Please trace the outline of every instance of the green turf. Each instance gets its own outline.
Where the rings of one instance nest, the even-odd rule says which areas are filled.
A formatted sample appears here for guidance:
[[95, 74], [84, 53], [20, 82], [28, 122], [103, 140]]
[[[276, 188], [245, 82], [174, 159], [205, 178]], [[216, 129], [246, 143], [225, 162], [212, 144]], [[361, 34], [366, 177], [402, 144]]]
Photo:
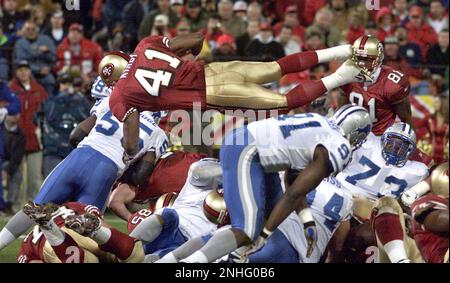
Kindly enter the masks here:
[[[15, 240], [11, 245], [10, 245], [1, 251], [0, 252], [0, 263], [15, 263], [16, 261], [16, 257], [20, 247], [23, 238]], [[127, 230], [126, 226], [126, 222], [119, 219], [119, 218], [109, 215], [108, 214], [105, 218], [109, 225], [110, 225], [123, 232], [126, 232]], [[8, 220], [8, 218], [6, 217], [0, 217], [0, 230], [4, 227]]]

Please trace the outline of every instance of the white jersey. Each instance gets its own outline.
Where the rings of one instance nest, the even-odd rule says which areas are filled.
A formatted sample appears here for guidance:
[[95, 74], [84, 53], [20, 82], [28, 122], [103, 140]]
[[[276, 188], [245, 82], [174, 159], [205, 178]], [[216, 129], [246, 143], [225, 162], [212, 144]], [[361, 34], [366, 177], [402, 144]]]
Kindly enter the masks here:
[[314, 151], [318, 145], [324, 146], [328, 151], [330, 160], [335, 173], [342, 171], [351, 158], [351, 147], [347, 139], [342, 136], [337, 125], [327, 118], [317, 114], [309, 113], [304, 114], [290, 115], [284, 115], [279, 117], [255, 122], [248, 125], [248, 129], [254, 139], [253, 143], [255, 144], [258, 151], [262, 166], [269, 172], [275, 172], [290, 169], [303, 170], [313, 159]]
[[330, 177], [323, 180], [316, 189], [307, 195], [308, 206], [310, 209], [316, 223], [318, 238], [317, 244], [310, 258], [306, 258], [307, 246], [306, 238], [304, 237], [303, 226], [297, 215], [293, 213], [286, 218], [278, 228], [285, 236], [298, 253], [300, 262], [303, 263], [314, 263], [318, 262], [325, 251], [328, 244], [333, 234], [339, 226], [341, 222], [349, 219], [352, 211], [352, 197], [350, 192], [346, 191], [335, 178]]
[[[179, 227], [183, 234], [189, 239], [198, 237], [210, 234], [217, 229], [217, 225], [209, 221], [206, 217], [203, 211], [203, 202], [205, 198], [211, 190], [216, 188], [218, 184], [218, 176], [221, 180], [222, 171], [219, 162], [215, 159], [209, 158], [205, 158], [194, 163], [190, 166], [188, 176], [185, 184], [171, 208], [176, 210], [179, 216], [180, 223]], [[200, 176], [198, 172], [204, 170], [213, 173], [208, 177]]]
[[[119, 122], [112, 114], [109, 108], [109, 98], [105, 98], [101, 102], [95, 109], [95, 114], [97, 117], [96, 123], [88, 136], [81, 141], [78, 147], [91, 147], [110, 159], [119, 167], [119, 176], [124, 172], [127, 166], [123, 161], [124, 149], [122, 145], [123, 133], [123, 123]], [[138, 153], [130, 163], [132, 163], [142, 157], [146, 152], [151, 151], [155, 152], [156, 158], [159, 158], [165, 151], [168, 145], [168, 140], [166, 135], [163, 130], [159, 128], [153, 119], [150, 112], [140, 112], [140, 122], [139, 145], [140, 149]]]
[[421, 181], [428, 176], [428, 169], [426, 165], [420, 162], [412, 161], [408, 160], [406, 164], [402, 167], [388, 165], [382, 156], [382, 146], [380, 137], [377, 137], [371, 133], [368, 137], [367, 141], [358, 150], [354, 151], [352, 160], [345, 170], [337, 175], [337, 179], [349, 190], [354, 194], [352, 195], [375, 200], [384, 196], [388, 196], [398, 199], [403, 192]]

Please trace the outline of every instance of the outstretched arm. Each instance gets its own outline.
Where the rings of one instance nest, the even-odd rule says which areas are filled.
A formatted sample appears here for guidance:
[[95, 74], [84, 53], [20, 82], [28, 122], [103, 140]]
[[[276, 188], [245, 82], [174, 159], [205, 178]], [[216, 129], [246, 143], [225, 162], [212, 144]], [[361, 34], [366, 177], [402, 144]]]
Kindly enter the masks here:
[[192, 33], [194, 34], [185, 35], [181, 35], [174, 38], [170, 40], [169, 45], [171, 50], [177, 54], [177, 55], [182, 56], [186, 55], [187, 53], [191, 53], [195, 56], [199, 54], [201, 51], [203, 44], [204, 39], [204, 35], [200, 33]]
[[409, 97], [407, 97], [395, 104], [393, 104], [393, 110], [395, 114], [397, 114], [401, 121], [407, 123], [412, 127], [414, 127], [413, 123], [412, 122], [412, 117], [411, 106], [410, 102]]

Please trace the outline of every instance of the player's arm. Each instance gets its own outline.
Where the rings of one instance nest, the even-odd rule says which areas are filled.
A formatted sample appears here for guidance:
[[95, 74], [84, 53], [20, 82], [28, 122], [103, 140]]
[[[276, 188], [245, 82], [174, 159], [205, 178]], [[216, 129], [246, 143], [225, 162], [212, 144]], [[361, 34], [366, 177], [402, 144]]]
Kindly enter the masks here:
[[126, 221], [131, 217], [132, 213], [128, 209], [126, 205], [132, 202], [136, 195], [135, 191], [127, 184], [123, 183], [118, 186], [112, 193], [109, 200], [108, 204], [108, 208], [112, 210], [114, 214]]
[[330, 175], [332, 167], [329, 160], [328, 151], [322, 146], [318, 146], [315, 150], [313, 160], [297, 177], [292, 185], [288, 187], [288, 188], [283, 196], [278, 202], [270, 215], [265, 227], [269, 231], [273, 232], [291, 212], [295, 210], [299, 212], [307, 207], [306, 197], [307, 193], [315, 189], [323, 179]]
[[96, 122], [96, 117], [97, 116], [93, 115], [83, 121], [74, 128], [70, 134], [69, 139], [70, 144], [75, 147], [76, 146], [88, 135], [94, 126]]
[[413, 128], [414, 128], [414, 126], [412, 122], [412, 115], [411, 106], [410, 102], [409, 97], [404, 98], [398, 102], [394, 103], [392, 106], [394, 113], [399, 117], [401, 121], [407, 123]]
[[139, 115], [138, 111], [134, 111], [128, 115], [125, 119], [123, 123], [123, 146], [125, 151], [124, 160], [126, 162], [134, 157], [138, 153], [139, 129]]
[[341, 222], [339, 226], [333, 235], [328, 245], [328, 255], [326, 261], [328, 263], [336, 262], [335, 263], [343, 262], [342, 257], [342, 252], [344, 245], [346, 239], [350, 231], [350, 222], [351, 221], [348, 220]]
[[436, 234], [438, 234], [442, 236], [447, 237], [449, 233], [449, 211], [447, 210], [433, 210], [428, 213], [427, 213], [425, 217], [422, 217], [423, 220], [419, 222], [421, 222], [426, 230]]
[[156, 156], [154, 152], [147, 152], [142, 158], [130, 166], [121, 179], [123, 181], [131, 184], [137, 186], [144, 186], [154, 169], [156, 160]]
[[204, 39], [204, 35], [201, 33], [192, 33], [194, 34], [185, 35], [181, 35], [174, 38], [169, 41], [169, 46], [171, 50], [175, 53], [180, 56], [186, 55], [187, 53], [191, 53], [195, 56], [199, 54], [201, 51], [203, 45]]

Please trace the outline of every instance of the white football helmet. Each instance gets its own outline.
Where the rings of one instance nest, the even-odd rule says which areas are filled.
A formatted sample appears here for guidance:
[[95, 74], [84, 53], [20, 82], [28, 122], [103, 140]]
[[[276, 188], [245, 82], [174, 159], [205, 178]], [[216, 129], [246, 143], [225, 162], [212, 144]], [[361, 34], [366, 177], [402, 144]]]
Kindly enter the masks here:
[[332, 119], [340, 128], [342, 134], [349, 142], [353, 149], [357, 149], [366, 141], [367, 137], [371, 131], [372, 127], [372, 122], [370, 116], [368, 112], [365, 108], [358, 106], [347, 104], [338, 109], [334, 115], [333, 115]]

